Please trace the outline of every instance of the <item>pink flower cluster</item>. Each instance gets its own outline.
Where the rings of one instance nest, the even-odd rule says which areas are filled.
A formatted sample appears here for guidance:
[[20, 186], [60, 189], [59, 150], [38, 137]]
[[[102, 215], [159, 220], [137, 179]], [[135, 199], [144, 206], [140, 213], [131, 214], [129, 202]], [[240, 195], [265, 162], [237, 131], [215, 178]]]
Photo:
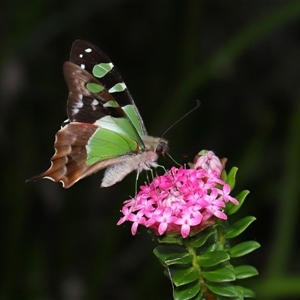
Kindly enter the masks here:
[[197, 232], [197, 228], [201, 228], [205, 222], [214, 217], [222, 219], [228, 219], [223, 210], [228, 201], [238, 205], [238, 201], [229, 195], [230, 191], [230, 186], [220, 179], [220, 176], [222, 167], [219, 159], [214, 156], [213, 152], [209, 151], [204, 156], [200, 156], [193, 169], [177, 168], [174, 167], [162, 176], [158, 176], [148, 185], [144, 185], [140, 187], [140, 191], [135, 198], [126, 201], [122, 209], [123, 216], [117, 224], [119, 225], [126, 221], [132, 221], [131, 233], [135, 234], [139, 225], [143, 225], [152, 229], [158, 235], [162, 235], [169, 232], [180, 233], [184, 239], [192, 232]]

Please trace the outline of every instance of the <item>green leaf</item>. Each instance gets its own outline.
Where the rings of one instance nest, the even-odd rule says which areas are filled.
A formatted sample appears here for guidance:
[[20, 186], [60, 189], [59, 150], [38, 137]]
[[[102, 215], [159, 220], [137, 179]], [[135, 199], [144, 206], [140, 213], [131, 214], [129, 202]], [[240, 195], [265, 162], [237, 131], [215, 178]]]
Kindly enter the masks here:
[[247, 241], [236, 245], [230, 249], [229, 253], [231, 257], [240, 257], [252, 252], [260, 247], [260, 245], [258, 242], [254, 241]]
[[235, 197], [239, 203], [240, 204], [236, 205], [230, 202], [226, 204], [226, 206], [225, 211], [226, 215], [231, 215], [237, 212], [241, 207], [244, 202], [246, 196], [251, 192], [247, 190], [244, 190]]
[[172, 280], [176, 287], [180, 286], [193, 282], [197, 279], [199, 278], [200, 274], [199, 275], [199, 270], [191, 266], [192, 267], [178, 269], [180, 268], [176, 267], [171, 267], [169, 268], [172, 275]]
[[188, 300], [193, 298], [194, 297], [198, 296], [199, 291], [201, 294], [202, 292], [200, 289], [200, 283], [197, 279], [195, 282], [176, 288], [173, 294], [173, 296], [174, 300]]
[[211, 227], [206, 231], [208, 232], [203, 231], [199, 233], [190, 239], [190, 240], [189, 244], [194, 248], [198, 248], [204, 245], [207, 240], [211, 235], [216, 233], [216, 229], [212, 227]]
[[192, 257], [187, 251], [185, 248], [177, 245], [160, 245], [155, 248], [153, 252], [155, 256], [156, 256], [161, 260], [168, 266], [174, 264], [186, 264], [192, 261]]
[[227, 239], [236, 237], [237, 236], [243, 232], [256, 218], [252, 216], [248, 216], [238, 221], [229, 227], [227, 231], [224, 236], [224, 238], [228, 238]]
[[203, 254], [199, 256], [199, 262], [200, 266], [205, 267], [209, 267], [214, 266], [222, 262], [226, 261], [230, 259], [230, 257], [228, 253], [224, 251], [215, 251], [213, 252], [208, 252]]
[[245, 297], [243, 298], [255, 298], [255, 294], [253, 290], [245, 288], [241, 286], [236, 286], [237, 290]]
[[230, 187], [232, 191], [235, 185], [236, 179], [236, 174], [238, 170], [238, 168], [236, 167], [232, 167], [228, 174], [226, 180], [226, 182]]
[[221, 181], [222, 179], [225, 183], [227, 179], [227, 173], [225, 169], [224, 169], [221, 174]]
[[217, 243], [213, 243], [207, 248], [206, 252], [213, 252], [217, 250], [218, 246], [218, 244]]
[[255, 276], [259, 274], [257, 270], [257, 269], [252, 266], [248, 265], [242, 265], [244, 266], [239, 266], [235, 268], [234, 272], [235, 274], [237, 279], [242, 279], [251, 277]]
[[203, 290], [201, 290], [197, 293], [198, 294], [191, 299], [192, 300], [203, 300]]
[[207, 283], [206, 281], [206, 285], [209, 290], [218, 295], [226, 297], [237, 297], [239, 296], [239, 292], [234, 285], [221, 285], [214, 283]]
[[201, 272], [201, 274], [205, 279], [210, 281], [213, 282], [227, 282], [236, 280], [236, 277], [234, 272], [228, 268], [224, 267], [219, 269], [211, 271], [205, 271]]
[[170, 233], [160, 236], [155, 236], [156, 239], [159, 243], [164, 244], [170, 244], [183, 245], [184, 243], [183, 239], [180, 233], [174, 233], [170, 232]]

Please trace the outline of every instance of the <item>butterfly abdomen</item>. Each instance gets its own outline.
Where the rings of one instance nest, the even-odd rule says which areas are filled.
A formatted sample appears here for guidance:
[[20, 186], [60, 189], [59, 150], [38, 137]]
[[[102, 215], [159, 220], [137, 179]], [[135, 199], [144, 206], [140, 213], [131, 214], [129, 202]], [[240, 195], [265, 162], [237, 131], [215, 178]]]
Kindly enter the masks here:
[[[157, 161], [159, 155], [167, 152], [168, 150], [167, 141], [161, 138], [154, 137], [150, 136], [141, 136], [144, 144], [144, 148], [137, 153], [132, 153], [122, 157], [117, 163], [107, 168], [102, 182], [101, 187], [107, 187], [112, 185], [122, 180], [126, 175], [135, 170], [139, 173], [144, 170], [148, 170], [152, 167], [156, 168], [158, 166]], [[161, 148], [158, 154], [156, 148]]]

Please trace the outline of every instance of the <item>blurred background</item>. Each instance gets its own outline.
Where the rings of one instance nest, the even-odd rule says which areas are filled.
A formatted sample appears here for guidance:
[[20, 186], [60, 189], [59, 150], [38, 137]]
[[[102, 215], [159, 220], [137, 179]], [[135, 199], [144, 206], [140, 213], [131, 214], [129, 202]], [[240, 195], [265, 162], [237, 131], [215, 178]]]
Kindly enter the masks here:
[[[0, 105], [1, 189], [0, 224], [1, 228], [0, 265], [0, 299], [71, 299], [172, 299], [172, 287], [163, 273], [163, 268], [152, 253], [156, 244], [143, 228], [135, 237], [131, 236], [129, 224], [117, 226], [122, 202], [134, 195], [135, 174], [131, 174], [120, 183], [110, 188], [100, 189], [101, 172], [79, 182], [68, 190], [48, 180], [25, 184], [25, 180], [46, 170], [50, 164], [55, 134], [66, 117], [66, 102], [68, 91], [62, 72], [63, 62], [69, 59], [70, 48], [74, 39], [85, 39], [97, 45], [110, 57], [121, 73], [138, 107], [150, 134], [159, 137], [166, 128], [195, 106], [195, 99], [201, 100], [201, 107], [183, 120], [164, 136], [170, 141], [171, 154], [180, 164], [188, 163], [202, 149], [211, 149], [220, 157], [228, 157], [227, 169], [236, 165], [239, 169], [234, 195], [244, 189], [251, 191], [237, 217], [253, 215], [258, 218], [236, 242], [256, 239], [263, 247], [243, 258], [245, 263], [253, 264], [261, 274], [243, 284], [256, 290], [257, 299], [300, 299], [299, 213], [300, 191], [300, 1], [63, 1], [44, 1], [30, 0], [1, 2]], [[159, 161], [168, 167], [173, 163], [167, 158]]]

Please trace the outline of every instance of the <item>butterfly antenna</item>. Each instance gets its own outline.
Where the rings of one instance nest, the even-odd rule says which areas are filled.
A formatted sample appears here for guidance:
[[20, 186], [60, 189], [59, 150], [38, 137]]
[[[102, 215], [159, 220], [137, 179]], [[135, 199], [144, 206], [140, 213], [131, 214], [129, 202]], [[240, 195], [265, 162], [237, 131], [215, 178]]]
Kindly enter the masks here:
[[166, 129], [163, 133], [161, 137], [163, 138], [166, 133], [175, 125], [183, 119], [188, 115], [194, 111], [195, 110], [199, 108], [201, 104], [200, 100], [196, 99], [196, 106], [189, 111], [181, 117], [174, 123]]

